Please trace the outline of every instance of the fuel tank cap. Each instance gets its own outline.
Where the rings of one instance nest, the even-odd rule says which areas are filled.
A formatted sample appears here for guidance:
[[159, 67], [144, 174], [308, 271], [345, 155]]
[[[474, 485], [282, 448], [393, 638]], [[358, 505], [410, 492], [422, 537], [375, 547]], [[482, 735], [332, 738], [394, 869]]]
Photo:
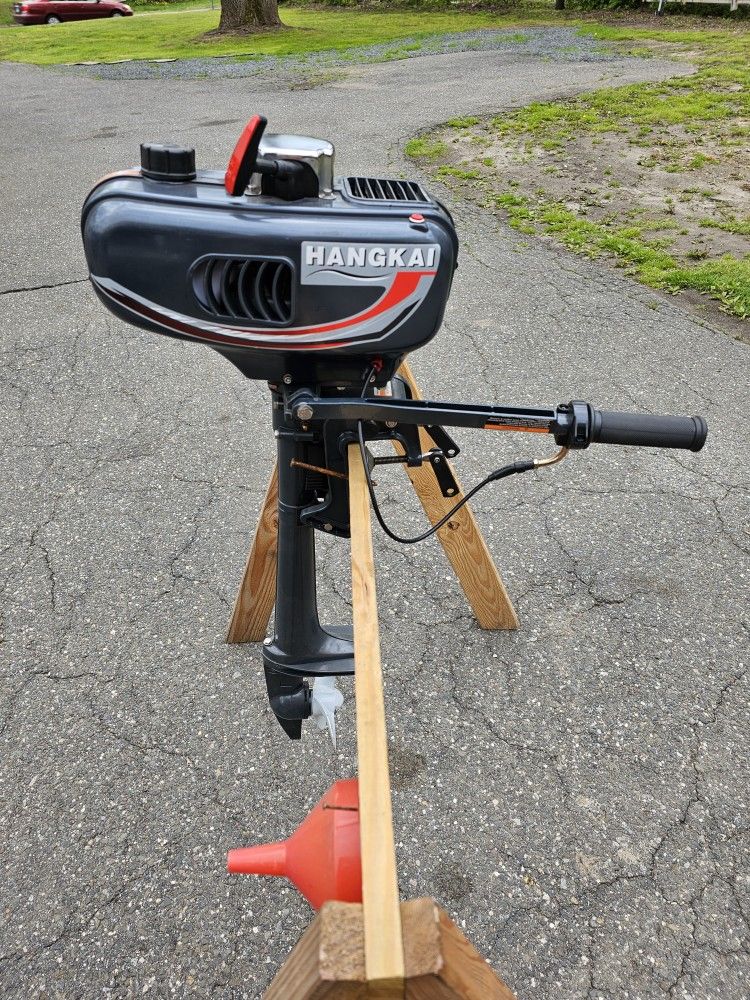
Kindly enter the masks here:
[[144, 143], [140, 145], [141, 163], [141, 172], [144, 177], [162, 181], [185, 181], [195, 179], [196, 175], [195, 160], [195, 149], [168, 144], [150, 143]]

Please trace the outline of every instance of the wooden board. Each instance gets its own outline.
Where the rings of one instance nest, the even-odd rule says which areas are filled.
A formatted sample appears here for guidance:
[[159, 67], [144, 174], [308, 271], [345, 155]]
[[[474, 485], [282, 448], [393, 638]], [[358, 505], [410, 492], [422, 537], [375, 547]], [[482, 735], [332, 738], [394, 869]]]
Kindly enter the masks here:
[[402, 914], [405, 954], [406, 1000], [516, 1000], [513, 994], [439, 905], [428, 897], [402, 903]]
[[226, 639], [227, 643], [261, 642], [265, 637], [275, 601], [278, 522], [278, 469], [275, 464], [263, 504], [254, 538], [247, 561], [242, 581], [236, 599]]
[[356, 714], [361, 854], [362, 859], [365, 957], [369, 996], [387, 998], [403, 997], [404, 962], [396, 867], [379, 634], [369, 496], [358, 444], [348, 446], [351, 535], [352, 592], [354, 636]]
[[265, 1000], [364, 1000], [367, 996], [364, 959], [364, 928], [361, 904], [327, 902], [323, 907], [292, 952], [288, 960], [276, 976], [265, 995]]
[[[467, 504], [436, 534], [457, 576], [480, 627], [489, 630], [516, 630], [519, 626], [519, 621], [510, 598], [471, 510]], [[431, 466], [424, 464], [419, 467], [406, 470], [428, 518], [434, 526], [463, 496], [458, 478], [459, 493], [452, 497], [444, 497], [439, 487]], [[409, 366], [405, 361], [398, 371], [409, 385], [414, 399], [423, 399]], [[420, 428], [420, 441], [423, 454], [435, 446], [425, 429]], [[404, 452], [400, 445], [394, 443], [397, 450]], [[450, 464], [454, 477], [456, 472]]]
[[[399, 996], [405, 1000], [515, 1000], [514, 996], [443, 910], [431, 898], [406, 901], [400, 906], [405, 964], [405, 981]], [[364, 941], [364, 917], [362, 904], [331, 902], [325, 904], [294, 950], [265, 995], [266, 1000], [370, 1000], [375, 995], [366, 980]]]

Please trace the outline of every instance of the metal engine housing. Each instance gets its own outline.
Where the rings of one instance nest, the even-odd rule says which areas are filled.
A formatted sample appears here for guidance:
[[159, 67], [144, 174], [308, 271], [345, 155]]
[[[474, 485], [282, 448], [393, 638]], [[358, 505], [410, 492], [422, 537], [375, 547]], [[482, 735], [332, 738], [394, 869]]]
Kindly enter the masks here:
[[337, 179], [327, 195], [290, 201], [251, 192], [234, 198], [225, 191], [223, 172], [199, 171], [192, 180], [155, 180], [136, 169], [110, 175], [94, 187], [84, 203], [82, 219], [83, 240], [93, 288], [107, 307], [126, 322], [166, 335], [207, 344], [226, 356], [249, 378], [316, 385], [342, 385], [361, 382], [363, 371], [375, 362], [379, 383], [388, 379], [404, 355], [428, 342], [440, 328], [456, 264], [458, 242], [451, 215], [416, 182], [355, 178]]

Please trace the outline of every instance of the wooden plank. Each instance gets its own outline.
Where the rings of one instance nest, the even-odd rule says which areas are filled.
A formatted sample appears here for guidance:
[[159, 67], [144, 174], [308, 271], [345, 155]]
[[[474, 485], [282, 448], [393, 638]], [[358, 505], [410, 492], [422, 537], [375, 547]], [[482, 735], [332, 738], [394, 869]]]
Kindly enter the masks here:
[[[457, 576], [480, 627], [489, 630], [516, 630], [519, 626], [519, 621], [510, 598], [471, 510], [467, 504], [436, 534]], [[433, 525], [443, 517], [463, 495], [458, 478], [459, 493], [453, 497], [443, 497], [431, 467], [425, 464], [417, 468], [405, 468], [428, 518]], [[407, 363], [403, 362], [398, 372], [408, 384], [415, 399], [423, 398]], [[420, 428], [421, 452], [429, 451], [435, 445], [425, 430]], [[401, 446], [395, 443], [397, 450], [403, 452]]]
[[[515, 1000], [514, 996], [440, 907], [431, 898], [421, 898], [400, 904], [403, 938], [405, 983], [403, 997], [407, 1000]], [[329, 902], [324, 905], [313, 923], [305, 933], [265, 995], [265, 1000], [364, 1000], [377, 995], [366, 981], [363, 905]]]
[[450, 987], [464, 1000], [515, 1000], [514, 994], [510, 990], [499, 978], [485, 960], [440, 907], [436, 907], [440, 929], [441, 953], [444, 964], [440, 974], [440, 980]]
[[455, 992], [438, 979], [443, 963], [440, 948], [440, 933], [437, 915], [438, 908], [432, 899], [422, 898], [404, 902], [401, 907], [404, 947], [405, 971], [405, 1000], [459, 1000]]
[[402, 916], [405, 952], [406, 1000], [516, 1000], [512, 993], [442, 909], [431, 899], [423, 898], [402, 903]]
[[404, 958], [398, 894], [380, 649], [369, 497], [358, 445], [353, 444], [348, 451], [351, 537], [352, 589], [353, 612], [361, 854], [362, 860], [365, 957], [369, 996], [382, 998], [403, 997]]
[[322, 908], [293, 951], [265, 994], [265, 1000], [363, 1000], [368, 996], [365, 980], [363, 919], [361, 905], [328, 901]]
[[278, 469], [275, 464], [263, 504], [242, 580], [235, 602], [226, 639], [227, 643], [259, 642], [265, 638], [275, 600], [278, 522]]

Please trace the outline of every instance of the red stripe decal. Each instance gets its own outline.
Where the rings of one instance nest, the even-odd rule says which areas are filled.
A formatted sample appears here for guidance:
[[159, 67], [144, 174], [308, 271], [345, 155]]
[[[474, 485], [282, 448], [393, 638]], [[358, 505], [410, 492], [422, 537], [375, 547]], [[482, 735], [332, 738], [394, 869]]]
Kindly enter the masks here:
[[[289, 339], [319, 333], [326, 333], [355, 327], [397, 306], [413, 293], [422, 277], [432, 276], [437, 272], [432, 271], [399, 271], [389, 289], [369, 310], [343, 320], [311, 327], [287, 329], [232, 327], [226, 329], [249, 335], [257, 334], [276, 337], [287, 342], [284, 346], [288, 349], [311, 350], [339, 346], [346, 341], [339, 340], [329, 343], [316, 343], [294, 344], [288, 343]], [[127, 295], [103, 288], [106, 293], [134, 312], [177, 332], [232, 345], [243, 344], [248, 342], [216, 331], [206, 331], [175, 319], [132, 299]], [[255, 347], [273, 349], [275, 345], [256, 342]]]

